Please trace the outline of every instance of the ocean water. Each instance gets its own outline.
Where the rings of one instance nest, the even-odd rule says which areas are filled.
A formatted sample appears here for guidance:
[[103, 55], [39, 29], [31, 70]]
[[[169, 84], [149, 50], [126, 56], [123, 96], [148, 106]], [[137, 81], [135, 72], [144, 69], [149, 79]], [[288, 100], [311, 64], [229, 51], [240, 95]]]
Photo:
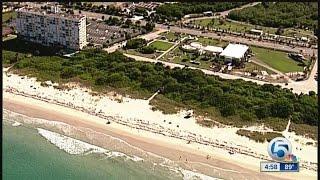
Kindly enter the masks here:
[[149, 162], [145, 159], [135, 156], [127, 156], [126, 154], [105, 149], [84, 142], [43, 128], [36, 125], [24, 124], [15, 127], [12, 125], [17, 119], [21, 121], [21, 117], [16, 119], [11, 119], [15, 116], [5, 117], [4, 116], [3, 131], [3, 179], [8, 180], [35, 180], [39, 179], [52, 180], [62, 180], [66, 179], [71, 180], [93, 180], [97, 179], [108, 180], [151, 180], [190, 179], [216, 179], [204, 175], [195, 173], [175, 167], [161, 166], [157, 163]]

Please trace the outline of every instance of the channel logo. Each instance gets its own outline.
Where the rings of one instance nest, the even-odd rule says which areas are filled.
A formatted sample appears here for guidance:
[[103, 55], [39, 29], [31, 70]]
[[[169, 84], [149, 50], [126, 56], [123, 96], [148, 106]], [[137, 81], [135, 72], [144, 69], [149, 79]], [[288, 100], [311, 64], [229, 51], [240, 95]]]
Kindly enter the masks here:
[[286, 138], [282, 137], [277, 137], [270, 141], [268, 145], [268, 153], [270, 157], [274, 160], [279, 161], [287, 161], [288, 159], [288, 157], [292, 156], [292, 146], [290, 142]]
[[299, 172], [299, 160], [296, 156], [292, 154], [292, 146], [289, 140], [283, 137], [278, 137], [271, 140], [268, 145], [268, 153], [270, 156], [274, 161], [260, 162], [260, 171], [263, 172]]

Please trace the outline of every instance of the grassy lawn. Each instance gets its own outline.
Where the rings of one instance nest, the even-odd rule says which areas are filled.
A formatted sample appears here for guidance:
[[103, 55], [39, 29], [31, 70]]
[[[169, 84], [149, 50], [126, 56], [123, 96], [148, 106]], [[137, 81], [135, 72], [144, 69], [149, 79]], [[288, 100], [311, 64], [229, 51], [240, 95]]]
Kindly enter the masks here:
[[163, 51], [165, 51], [172, 47], [173, 45], [172, 43], [161, 41], [156, 41], [152, 42], [149, 46], [151, 46], [158, 50]]
[[178, 36], [174, 33], [170, 31], [166, 31], [168, 32], [164, 32], [159, 35], [165, 36], [168, 41], [172, 41], [173, 42], [177, 40], [178, 40], [179, 36]]
[[[229, 30], [237, 32], [246, 32], [250, 30], [251, 29], [255, 29], [259, 28], [263, 30], [266, 33], [275, 34], [275, 33], [277, 30], [277, 28], [267, 27], [253, 25], [251, 24], [243, 23], [228, 21], [224, 21], [224, 23], [222, 24], [220, 24], [218, 19], [214, 19], [212, 22], [213, 19], [204, 19], [200, 20], [196, 20], [193, 24], [200, 25], [205, 27], [209, 26], [210, 27], [218, 28], [226, 30]], [[297, 37], [307, 36], [310, 37], [314, 36], [312, 31], [308, 31], [301, 29], [286, 28], [285, 30], [284, 28], [284, 34], [282, 35], [293, 37], [295, 33]]]
[[243, 71], [248, 72], [253, 72], [255, 70], [261, 71], [265, 71], [269, 74], [274, 74], [276, 73], [266, 68], [250, 62], [249, 62], [245, 64], [245, 68], [242, 69]]
[[239, 32], [245, 32], [251, 30], [249, 29], [261, 28], [264, 32], [275, 33], [277, 29], [275, 28], [265, 27], [257, 26], [249, 24], [233, 22], [229, 21], [224, 21], [224, 23], [222, 24], [220, 24], [218, 19], [205, 19], [201, 20], [197, 20], [196, 19], [195, 24], [203, 26], [207, 26], [217, 28]]
[[279, 51], [276, 51], [268, 49], [255, 47], [251, 47], [256, 59], [261, 61], [273, 68], [285, 73], [290, 72], [299, 72], [303, 71], [303, 67], [302, 66], [298, 66], [299, 63], [293, 60], [288, 57], [287, 53]]
[[152, 54], [145, 54], [141, 53], [134, 49], [131, 49], [127, 50], [121, 50], [121, 52], [128, 54], [139, 56], [150, 58], [152, 58], [152, 59], [157, 57], [162, 54], [160, 53], [158, 53], [156, 52]]
[[222, 42], [218, 41], [220, 40], [208, 38], [203, 37], [199, 37], [197, 41], [194, 42], [198, 42], [205, 46], [209, 45], [214, 46], [224, 47], [228, 45], [228, 42], [224, 41], [220, 41]]
[[17, 15], [16, 12], [13, 11], [11, 12], [2, 13], [2, 23], [6, 22], [8, 20], [12, 17], [12, 18], [16, 18]]
[[[303, 71], [303, 66], [298, 66], [299, 63], [288, 57], [287, 53], [280, 51], [276, 51], [268, 49], [256, 47], [251, 47], [256, 59], [268, 65], [273, 68], [285, 73], [290, 72], [299, 72]], [[178, 47], [173, 50], [165, 55], [161, 60], [169, 61], [180, 64], [185, 64], [191, 66], [208, 69], [212, 69], [210, 67], [212, 63], [208, 61], [202, 61], [201, 56], [195, 60], [202, 62], [201, 65], [195, 65], [188, 62], [182, 62], [183, 59], [188, 59], [188, 54], [184, 54], [182, 50], [181, 51]], [[216, 46], [223, 47], [227, 46], [228, 42], [224, 41], [218, 42], [220, 40], [201, 37], [200, 36], [196, 42], [200, 42], [203, 45], [211, 45]], [[246, 63], [245, 68], [240, 70], [251, 72], [252, 70], [266, 71], [270, 74], [274, 74], [274, 72], [270, 70], [253, 63]]]
[[[192, 58], [192, 53], [185, 53], [177, 47], [175, 49], [171, 51], [161, 58], [161, 60], [166, 61], [172, 62], [177, 64], [188, 65], [191, 67], [194, 67], [206, 69], [210, 69], [210, 67], [212, 64], [213, 63], [209, 61], [211, 60], [203, 60], [201, 59], [205, 56], [198, 56], [197, 58], [193, 59], [190, 58], [190, 55]], [[202, 64], [198, 65], [190, 63], [190, 60], [192, 60], [198, 61]], [[188, 60], [183, 60], [186, 59]]]

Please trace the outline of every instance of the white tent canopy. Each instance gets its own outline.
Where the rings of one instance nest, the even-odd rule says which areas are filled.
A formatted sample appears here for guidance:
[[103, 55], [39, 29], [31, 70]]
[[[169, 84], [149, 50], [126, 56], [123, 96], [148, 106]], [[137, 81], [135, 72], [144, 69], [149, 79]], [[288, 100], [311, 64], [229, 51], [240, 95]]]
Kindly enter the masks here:
[[246, 53], [249, 48], [248, 46], [240, 44], [229, 44], [222, 52], [220, 55], [220, 56], [224, 56], [226, 58], [234, 58], [238, 59], [243, 58], [245, 53]]
[[206, 51], [215, 53], [219, 53], [223, 52], [223, 48], [215, 46], [205, 46], [204, 49]]

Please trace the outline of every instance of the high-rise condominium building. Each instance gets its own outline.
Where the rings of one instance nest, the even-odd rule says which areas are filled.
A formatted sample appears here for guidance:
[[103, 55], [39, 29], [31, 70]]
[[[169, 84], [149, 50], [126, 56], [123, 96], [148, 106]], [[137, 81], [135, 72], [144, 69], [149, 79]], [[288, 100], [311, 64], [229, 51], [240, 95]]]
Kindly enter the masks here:
[[25, 40], [33, 42], [39, 43], [46, 46], [60, 46], [65, 47], [70, 49], [81, 50], [87, 44], [86, 37], [86, 16], [81, 14], [75, 15], [70, 13], [62, 12], [55, 6], [49, 10], [42, 8], [32, 8], [24, 7], [18, 10], [17, 12], [16, 29], [19, 37]]

